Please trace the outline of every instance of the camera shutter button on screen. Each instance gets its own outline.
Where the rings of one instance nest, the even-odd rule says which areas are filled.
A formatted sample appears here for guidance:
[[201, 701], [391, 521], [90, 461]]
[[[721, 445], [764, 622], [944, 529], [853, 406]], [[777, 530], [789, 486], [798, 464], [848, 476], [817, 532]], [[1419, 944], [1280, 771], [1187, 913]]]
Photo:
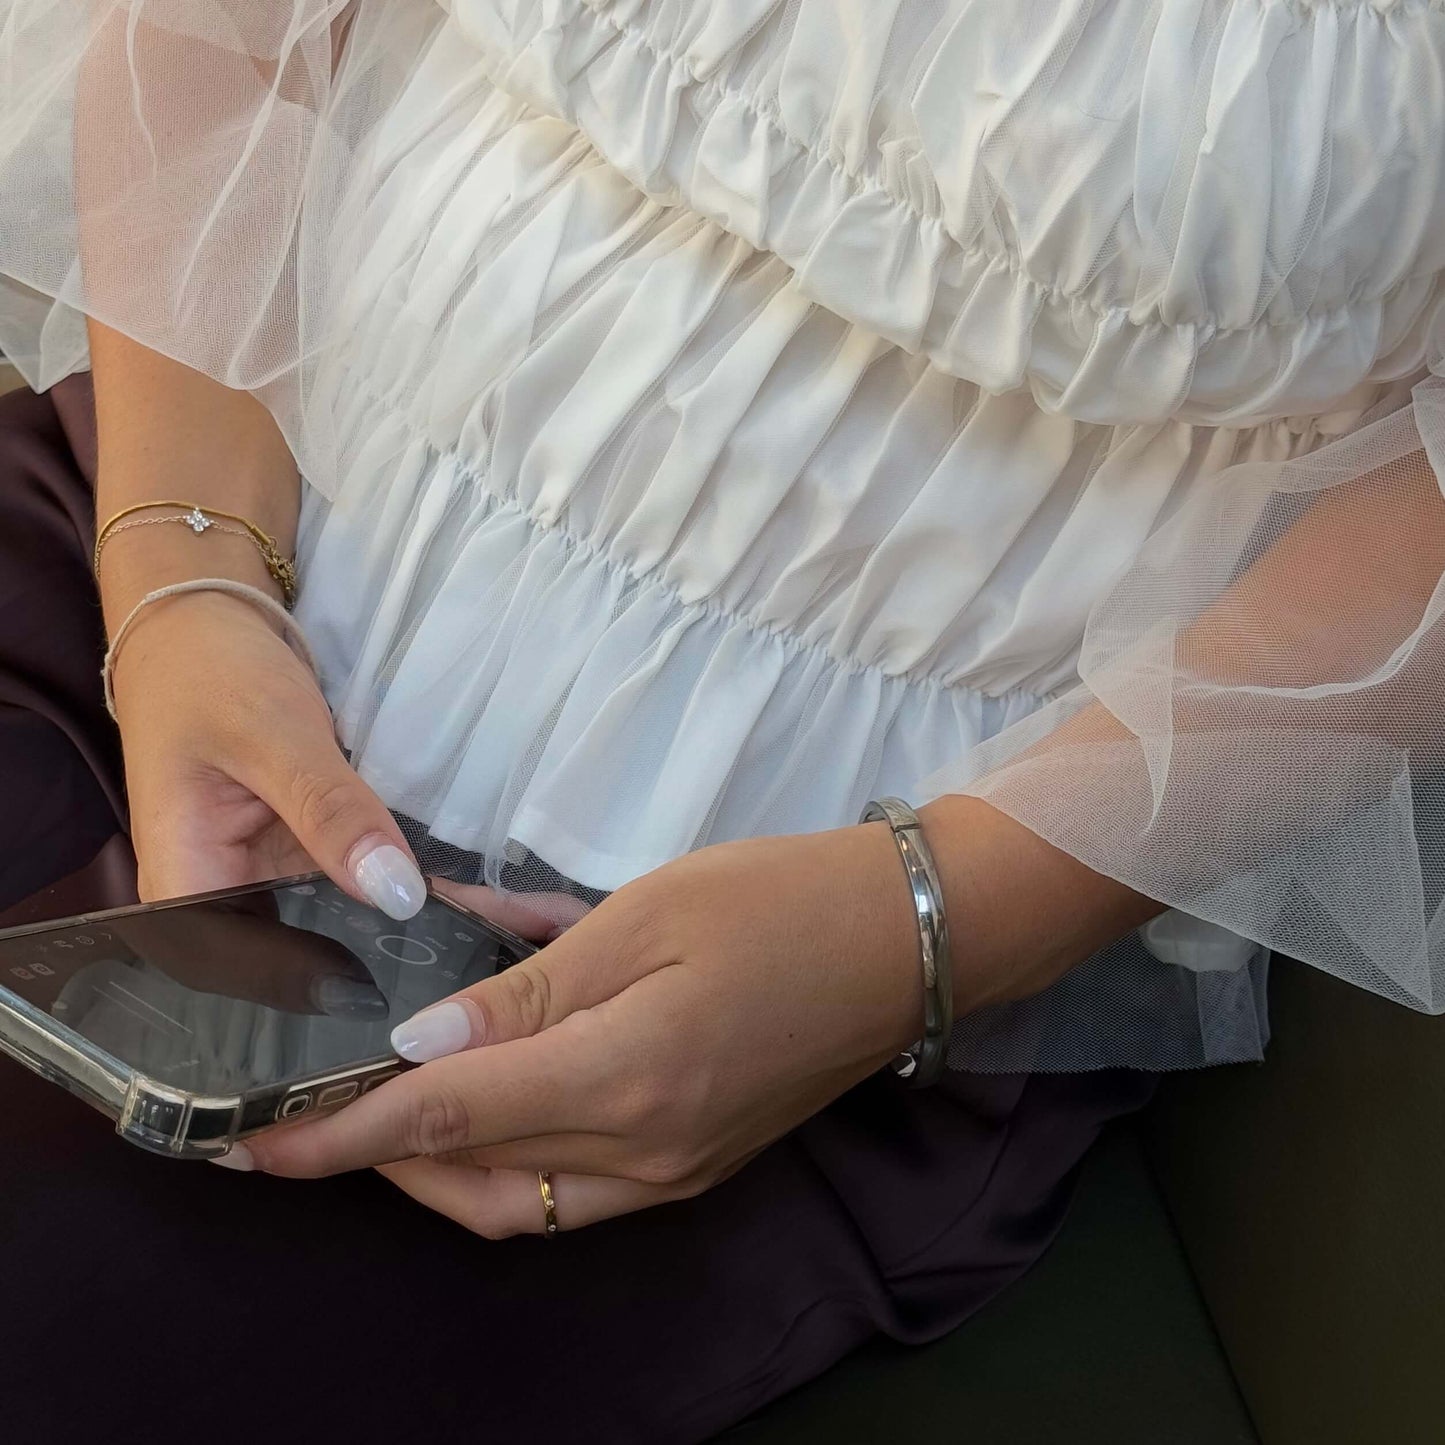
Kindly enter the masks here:
[[424, 967], [434, 965], [438, 959], [438, 952], [426, 942], [403, 935], [382, 935], [374, 938], [374, 945], [377, 950], [397, 962]]

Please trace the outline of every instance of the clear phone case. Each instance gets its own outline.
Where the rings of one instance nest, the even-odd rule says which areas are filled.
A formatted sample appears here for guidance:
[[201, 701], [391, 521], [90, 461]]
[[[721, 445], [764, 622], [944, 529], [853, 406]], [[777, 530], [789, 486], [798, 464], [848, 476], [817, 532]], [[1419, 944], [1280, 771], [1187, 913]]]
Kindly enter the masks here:
[[[102, 1046], [7, 984], [0, 972], [0, 1051], [34, 1072], [61, 1086], [114, 1120], [118, 1134], [145, 1149], [172, 1157], [206, 1159], [224, 1155], [237, 1139], [292, 1120], [340, 1107], [398, 1074], [404, 1066], [387, 1044], [388, 1021], [356, 1032], [360, 1046], [355, 1057], [325, 1059], [324, 1066], [281, 1068], [282, 1077], [252, 1081], [233, 1090], [198, 1090], [162, 1077]], [[321, 875], [313, 874], [248, 889], [227, 890], [162, 904], [112, 910], [0, 933], [0, 951], [27, 944], [90, 934], [131, 919], [198, 904], [213, 905], [259, 893], [315, 895], [319, 889], [334, 889]], [[439, 923], [433, 916], [429, 943], [415, 942], [415, 947], [435, 954], [441, 929], [462, 920], [466, 928], [451, 928], [456, 939], [465, 939], [475, 965], [484, 943], [501, 966], [534, 951], [533, 946], [435, 896], [429, 906], [446, 910]], [[423, 984], [439, 999], [467, 981], [463, 972], [437, 970], [432, 963]], [[405, 1013], [434, 999], [393, 988], [390, 1000]], [[256, 1004], [229, 1000], [230, 1007], [256, 1009]], [[11, 968], [10, 973], [31, 973], [33, 969]]]

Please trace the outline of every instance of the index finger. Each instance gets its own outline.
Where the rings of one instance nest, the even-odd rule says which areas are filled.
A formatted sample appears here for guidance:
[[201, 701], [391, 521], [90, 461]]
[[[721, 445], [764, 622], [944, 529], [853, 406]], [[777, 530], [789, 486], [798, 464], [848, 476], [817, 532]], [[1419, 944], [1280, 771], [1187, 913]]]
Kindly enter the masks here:
[[485, 1147], [546, 1133], [608, 1133], [608, 1108], [616, 1093], [608, 1084], [615, 1072], [600, 1029], [570, 1027], [568, 1021], [543, 1034], [439, 1059], [404, 1074], [329, 1117], [277, 1130], [235, 1147], [225, 1162], [236, 1168], [254, 1168], [286, 1177], [312, 1178], [409, 1159]]

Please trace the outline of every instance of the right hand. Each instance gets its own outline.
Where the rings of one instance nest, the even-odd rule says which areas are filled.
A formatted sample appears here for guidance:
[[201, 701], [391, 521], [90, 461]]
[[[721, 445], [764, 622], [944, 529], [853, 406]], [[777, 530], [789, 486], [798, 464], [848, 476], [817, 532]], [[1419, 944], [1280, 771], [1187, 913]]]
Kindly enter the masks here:
[[350, 895], [399, 919], [413, 916], [423, 905], [426, 887], [408, 846], [385, 805], [351, 768], [336, 742], [330, 711], [315, 679], [259, 609], [221, 593], [197, 593], [154, 603], [127, 639], [116, 663], [114, 679], [142, 900], [147, 901], [239, 886], [321, 868]]

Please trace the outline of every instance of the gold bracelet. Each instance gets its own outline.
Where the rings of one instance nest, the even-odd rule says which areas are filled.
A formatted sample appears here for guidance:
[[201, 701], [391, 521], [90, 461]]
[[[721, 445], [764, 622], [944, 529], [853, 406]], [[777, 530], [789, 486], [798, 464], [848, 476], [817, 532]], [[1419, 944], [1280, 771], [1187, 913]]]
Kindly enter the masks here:
[[[198, 537], [213, 528], [225, 534], [245, 537], [257, 547], [270, 575], [282, 589], [284, 604], [289, 611], [295, 604], [297, 587], [297, 574], [294, 560], [285, 557], [272, 537], [244, 516], [211, 508], [203, 509], [196, 503], [166, 500], [135, 504], [114, 514], [98, 532], [93, 555], [93, 567], [98, 571], [103, 547], [118, 533], [141, 526], [180, 522], [189, 526]], [[181, 514], [129, 522], [124, 520], [138, 513], [163, 508], [177, 508]], [[239, 527], [225, 527], [219, 519], [239, 523]]]

